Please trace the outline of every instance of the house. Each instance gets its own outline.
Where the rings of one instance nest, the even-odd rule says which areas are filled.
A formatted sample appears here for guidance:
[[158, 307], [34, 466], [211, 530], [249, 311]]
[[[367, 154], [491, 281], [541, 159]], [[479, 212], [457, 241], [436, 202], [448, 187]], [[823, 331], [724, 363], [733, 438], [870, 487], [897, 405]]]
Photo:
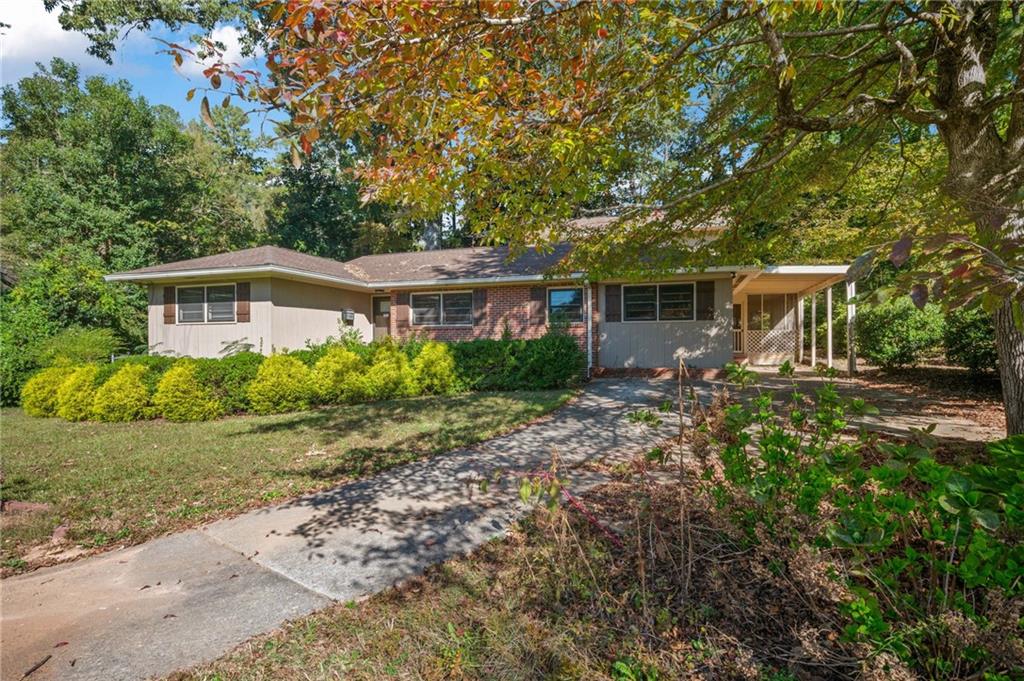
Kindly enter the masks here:
[[[243, 346], [267, 354], [277, 350], [294, 349], [338, 335], [340, 325], [354, 329], [367, 341], [389, 336], [404, 340], [414, 334], [444, 341], [500, 337], [506, 332], [523, 339], [543, 336], [554, 320], [561, 320], [588, 356], [588, 370], [675, 367], [680, 359], [697, 368], [718, 368], [737, 358], [761, 365], [804, 360], [801, 328], [803, 303], [809, 297], [813, 308], [822, 290], [831, 310], [833, 285], [845, 279], [847, 266], [819, 265], [755, 267], [715, 266], [700, 272], [682, 272], [653, 281], [589, 280], [584, 272], [555, 277], [546, 273], [567, 255], [571, 246], [560, 245], [550, 252], [531, 251], [510, 259], [508, 247], [482, 247], [372, 255], [341, 262], [269, 245], [108, 275], [106, 281], [133, 282], [149, 286], [148, 338], [152, 353], [214, 358]], [[831, 322], [823, 359], [832, 362]], [[812, 345], [810, 361], [817, 362], [817, 348]]]

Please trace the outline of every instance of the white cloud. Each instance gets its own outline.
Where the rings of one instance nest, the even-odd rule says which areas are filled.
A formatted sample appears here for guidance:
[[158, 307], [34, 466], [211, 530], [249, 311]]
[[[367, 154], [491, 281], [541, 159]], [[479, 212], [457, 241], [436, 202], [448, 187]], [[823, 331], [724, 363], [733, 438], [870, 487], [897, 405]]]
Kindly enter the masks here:
[[54, 57], [61, 57], [80, 63], [89, 62], [98, 67], [103, 62], [86, 54], [88, 39], [80, 33], [64, 31], [59, 24], [58, 14], [46, 12], [42, 0], [6, 0], [0, 13], [0, 22], [10, 24], [10, 28], [0, 29], [0, 64], [3, 82], [10, 83], [33, 72], [35, 62], [48, 62]]
[[[227, 64], [234, 64], [245, 65], [252, 57], [243, 55], [241, 46], [242, 34], [240, 30], [234, 26], [224, 25], [215, 28], [210, 35], [211, 40], [224, 45], [225, 49], [219, 60]], [[178, 70], [186, 76], [201, 76], [203, 71], [216, 63], [218, 59], [211, 57], [202, 60], [198, 60], [185, 55], [185, 60]]]

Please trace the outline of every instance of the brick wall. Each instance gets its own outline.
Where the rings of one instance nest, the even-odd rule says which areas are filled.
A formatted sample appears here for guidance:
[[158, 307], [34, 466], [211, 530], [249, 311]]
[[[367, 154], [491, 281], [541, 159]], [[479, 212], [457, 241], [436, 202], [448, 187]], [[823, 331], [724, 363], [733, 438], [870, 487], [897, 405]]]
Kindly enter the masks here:
[[[535, 339], [543, 336], [549, 328], [546, 321], [535, 321], [531, 313], [531, 290], [536, 287], [525, 285], [495, 286], [486, 288], [486, 302], [481, 322], [472, 326], [420, 326], [412, 324], [412, 315], [407, 304], [400, 304], [400, 292], [392, 291], [391, 296], [391, 312], [390, 316], [391, 334], [398, 339], [407, 339], [413, 334], [439, 341], [464, 341], [484, 338], [500, 339], [507, 325], [513, 338]], [[581, 350], [586, 351], [586, 323], [578, 322], [570, 325], [568, 332], [577, 339]], [[403, 291], [404, 294], [436, 292], [440, 289], [431, 289], [420, 291]], [[596, 317], [597, 292], [595, 285], [593, 289], [595, 321]], [[596, 358], [597, 338], [593, 336], [595, 364]], [[544, 292], [545, 309], [547, 284], [539, 286]], [[401, 319], [409, 321], [400, 328]], [[455, 290], [466, 291], [465, 287]]]

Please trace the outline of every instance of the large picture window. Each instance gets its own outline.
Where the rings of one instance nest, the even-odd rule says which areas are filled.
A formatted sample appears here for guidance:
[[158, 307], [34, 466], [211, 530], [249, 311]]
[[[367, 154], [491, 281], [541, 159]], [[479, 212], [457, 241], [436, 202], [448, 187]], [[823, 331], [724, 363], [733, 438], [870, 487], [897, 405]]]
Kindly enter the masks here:
[[548, 314], [550, 322], [580, 322], [584, 321], [583, 288], [550, 288], [548, 292]]
[[692, 321], [696, 319], [695, 313], [696, 285], [692, 282], [652, 285], [631, 285], [622, 287], [622, 321]]
[[412, 324], [422, 326], [471, 326], [473, 318], [472, 292], [450, 292], [423, 294], [412, 294], [410, 299], [412, 311]]
[[235, 322], [236, 288], [234, 284], [224, 285], [195, 286], [177, 287], [177, 297], [178, 323], [216, 323]]

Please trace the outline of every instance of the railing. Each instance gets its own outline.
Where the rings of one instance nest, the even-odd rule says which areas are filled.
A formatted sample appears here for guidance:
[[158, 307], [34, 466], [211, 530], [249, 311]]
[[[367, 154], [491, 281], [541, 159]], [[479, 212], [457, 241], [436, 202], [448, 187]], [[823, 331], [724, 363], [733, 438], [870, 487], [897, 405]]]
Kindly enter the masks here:
[[733, 329], [733, 352], [738, 354], [745, 352], [744, 341], [744, 333], [742, 329]]

